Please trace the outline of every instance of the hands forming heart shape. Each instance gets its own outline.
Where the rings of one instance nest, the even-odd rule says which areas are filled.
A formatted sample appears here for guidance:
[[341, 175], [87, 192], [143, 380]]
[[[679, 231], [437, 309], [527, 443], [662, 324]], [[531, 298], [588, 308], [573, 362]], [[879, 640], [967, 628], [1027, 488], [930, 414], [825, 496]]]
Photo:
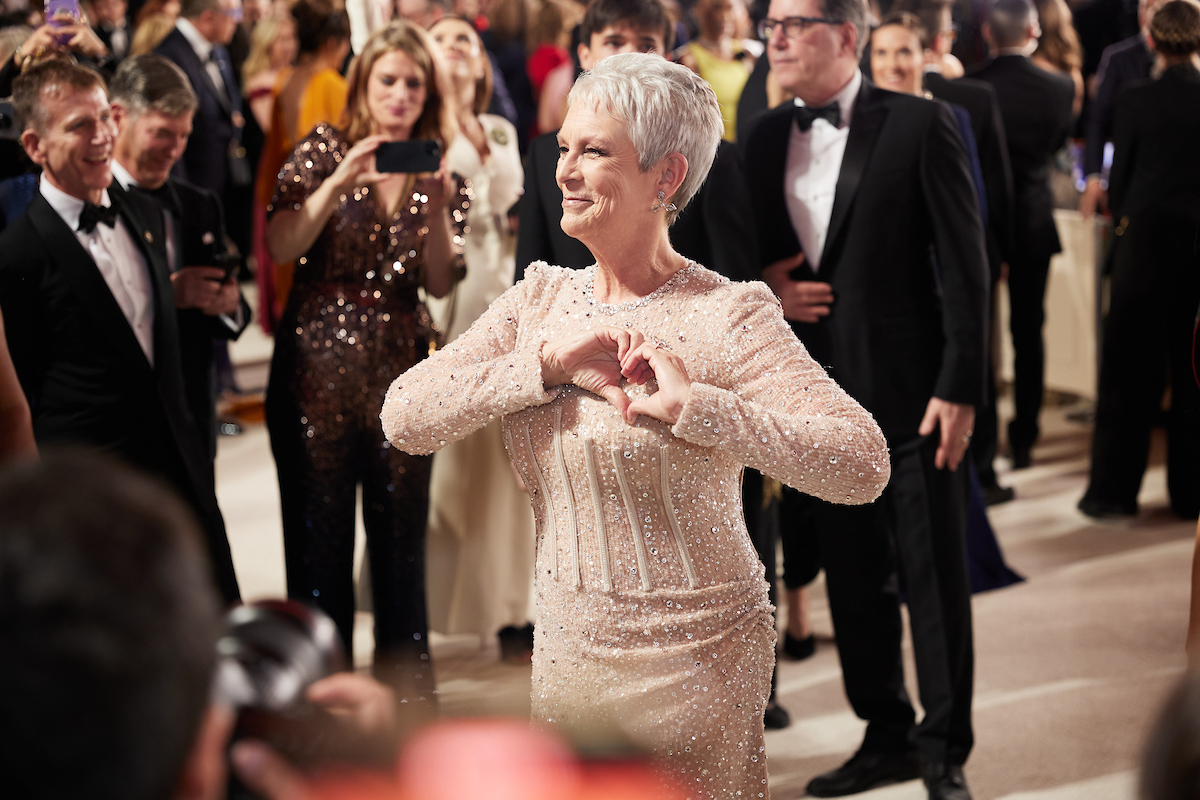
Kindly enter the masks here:
[[[690, 396], [691, 382], [681, 359], [676, 355], [657, 346], [640, 332], [610, 327], [601, 327], [545, 343], [541, 351], [543, 384], [548, 388], [558, 385], [571, 384], [605, 398], [616, 408], [626, 422], [632, 425], [640, 413], [674, 425]], [[633, 402], [619, 385], [622, 376], [632, 383], [642, 385], [655, 378], [659, 390]]]

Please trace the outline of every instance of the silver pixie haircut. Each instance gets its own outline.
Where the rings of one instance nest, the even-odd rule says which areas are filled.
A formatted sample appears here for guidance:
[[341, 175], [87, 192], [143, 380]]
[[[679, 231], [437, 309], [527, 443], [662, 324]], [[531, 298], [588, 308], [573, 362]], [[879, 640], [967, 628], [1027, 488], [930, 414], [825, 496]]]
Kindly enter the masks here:
[[724, 130], [723, 122], [716, 96], [709, 84], [689, 69], [653, 54], [627, 53], [606, 58], [578, 78], [568, 97], [568, 107], [577, 103], [602, 111], [626, 123], [628, 134], [638, 152], [640, 168], [644, 173], [671, 153], [680, 152], [687, 160], [688, 170], [684, 180], [671, 200], [679, 209], [666, 215], [671, 224], [700, 188], [711, 167]]

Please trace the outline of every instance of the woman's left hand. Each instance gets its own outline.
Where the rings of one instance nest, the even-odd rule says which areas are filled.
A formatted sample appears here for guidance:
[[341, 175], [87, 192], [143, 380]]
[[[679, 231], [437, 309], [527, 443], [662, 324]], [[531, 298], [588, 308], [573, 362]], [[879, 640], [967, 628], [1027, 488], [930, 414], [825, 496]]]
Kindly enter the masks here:
[[658, 383], [658, 391], [643, 398], [631, 402], [623, 414], [628, 424], [633, 424], [640, 413], [673, 425], [676, 423], [691, 393], [691, 381], [682, 360], [675, 354], [658, 347], [652, 342], [646, 341], [626, 354], [622, 362], [622, 373], [630, 382], [642, 385], [652, 378]]
[[445, 208], [457, 192], [457, 183], [452, 172], [447, 165], [445, 157], [443, 156], [439, 170], [431, 175], [435, 183], [427, 190], [428, 204], [431, 209], [439, 211]]

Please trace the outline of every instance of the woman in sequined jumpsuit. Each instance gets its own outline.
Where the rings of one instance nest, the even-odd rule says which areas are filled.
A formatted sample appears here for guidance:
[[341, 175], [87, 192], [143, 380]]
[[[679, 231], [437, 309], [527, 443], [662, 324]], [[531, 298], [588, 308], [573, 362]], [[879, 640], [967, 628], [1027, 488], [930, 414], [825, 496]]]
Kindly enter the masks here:
[[615, 727], [653, 754], [690, 797], [762, 798], [768, 795], [763, 725], [776, 639], [764, 572], [745, 527], [739, 484], [745, 465], [828, 501], [867, 504], [879, 495], [891, 474], [886, 443], [873, 417], [833, 382], [794, 336], [769, 288], [760, 283], [733, 283], [672, 250], [667, 228], [697, 189], [712, 162], [724, 126], [713, 90], [693, 72], [651, 54], [623, 54], [604, 59], [576, 82], [559, 139], [558, 183], [563, 192], [563, 229], [590, 247], [598, 264], [581, 271], [536, 264], [453, 344], [396, 379], [384, 404], [383, 425], [394, 446], [416, 454], [435, 450], [497, 418], [503, 418], [508, 451], [531, 493], [537, 524], [537, 611], [532, 696], [534, 716], [566, 728]]
[[443, 167], [436, 175], [380, 174], [375, 169], [375, 150], [384, 140], [437, 139], [447, 146], [452, 130], [427, 38], [421, 30], [399, 21], [372, 36], [350, 70], [344, 128], [320, 124], [297, 147], [283, 169], [269, 215], [268, 242], [276, 262], [296, 261], [295, 279], [277, 336], [266, 401], [269, 433], [279, 475], [289, 596], [322, 608], [334, 619], [348, 648], [352, 646], [355, 606], [352, 575], [356, 487], [361, 485], [375, 619], [375, 674], [406, 700], [433, 700], [434, 682], [428, 649], [424, 578], [424, 551], [430, 460], [392, 448], [379, 430], [378, 417], [390, 378], [427, 357], [432, 338], [429, 315], [416, 293], [421, 285], [433, 296], [444, 296], [462, 275], [462, 223], [468, 204], [468, 189]]

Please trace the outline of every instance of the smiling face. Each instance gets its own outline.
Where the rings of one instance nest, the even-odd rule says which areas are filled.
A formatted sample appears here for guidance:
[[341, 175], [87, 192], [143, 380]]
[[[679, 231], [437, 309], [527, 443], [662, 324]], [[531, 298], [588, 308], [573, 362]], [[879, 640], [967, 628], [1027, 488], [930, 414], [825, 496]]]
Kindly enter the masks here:
[[914, 95], [921, 95], [923, 91], [923, 54], [918, 36], [904, 26], [891, 24], [877, 29], [872, 35], [870, 45], [872, 74], [876, 84], [882, 88], [892, 91]]
[[580, 43], [578, 50], [580, 62], [584, 70], [589, 70], [598, 62], [612, 55], [623, 53], [640, 52], [653, 53], [665, 56], [666, 48], [660, 31], [634, 28], [626, 24], [619, 22], [592, 34], [588, 43]]
[[483, 50], [479, 38], [473, 27], [461, 19], [445, 18], [430, 29], [429, 35], [440, 52], [453, 77], [457, 79], [476, 81], [484, 77]]
[[[809, 104], [822, 105], [842, 88], [852, 78], [858, 62], [855, 50], [856, 35], [853, 23], [844, 23], [837, 25], [819, 23], [808, 26], [798, 37], [786, 37], [782, 25], [776, 25], [768, 42], [767, 51], [772, 73], [781, 87]], [[820, 0], [772, 0], [767, 16], [775, 21], [791, 17], [823, 18], [824, 14]]]
[[376, 132], [397, 140], [407, 139], [411, 137], [413, 127], [420, 118], [426, 104], [427, 90], [425, 73], [415, 61], [402, 51], [392, 50], [380, 56], [373, 65], [368, 80], [366, 104]]
[[556, 181], [563, 194], [561, 226], [564, 232], [586, 244], [619, 235], [634, 214], [649, 210], [656, 196], [657, 173], [654, 169], [641, 173], [636, 147], [625, 130], [625, 123], [604, 112], [573, 103], [558, 134], [559, 152]]
[[148, 110], [139, 117], [133, 118], [117, 105], [114, 109], [119, 131], [116, 143], [116, 157], [123, 167], [127, 169], [141, 187], [153, 190], [163, 185], [169, 176], [171, 169], [184, 152], [192, 129], [192, 113], [170, 116], [154, 110]]
[[97, 86], [86, 90], [49, 86], [40, 95], [47, 122], [42, 130], [27, 129], [22, 135], [22, 142], [31, 160], [40, 167], [51, 184], [73, 197], [98, 203], [102, 193], [112, 182], [111, 161], [116, 130], [109, 103], [103, 89]]

